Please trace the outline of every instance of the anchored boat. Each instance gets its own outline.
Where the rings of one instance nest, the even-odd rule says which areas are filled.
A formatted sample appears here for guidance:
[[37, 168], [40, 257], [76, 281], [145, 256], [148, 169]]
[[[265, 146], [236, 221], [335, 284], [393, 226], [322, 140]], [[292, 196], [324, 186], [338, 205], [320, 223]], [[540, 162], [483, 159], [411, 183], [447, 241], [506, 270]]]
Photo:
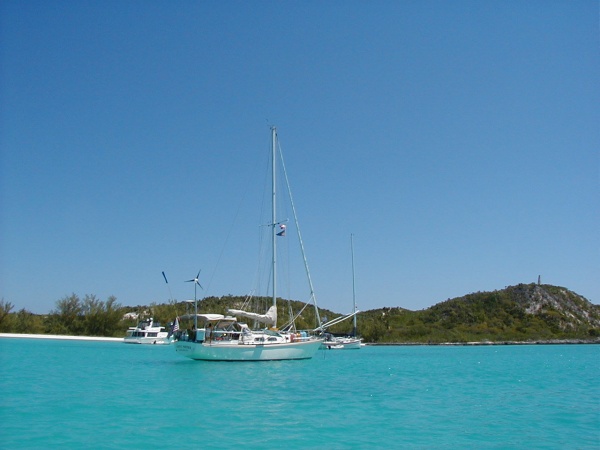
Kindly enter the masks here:
[[[228, 310], [228, 315], [218, 314], [199, 314], [196, 297], [194, 314], [183, 316], [182, 320], [193, 320], [193, 328], [181, 332], [175, 345], [175, 349], [178, 354], [195, 360], [236, 361], [298, 360], [312, 358], [324, 341], [320, 334], [320, 320], [308, 269], [304, 258], [305, 267], [310, 286], [311, 297], [319, 327], [315, 330], [316, 334], [303, 331], [297, 332], [293, 321], [278, 329], [276, 288], [277, 284], [276, 243], [278, 238], [285, 235], [286, 225], [277, 219], [276, 202], [277, 134], [276, 128], [271, 127], [271, 148], [272, 200], [270, 230], [272, 253], [271, 264], [272, 304], [265, 314], [235, 309]], [[245, 323], [238, 321], [238, 317], [251, 320], [262, 325], [252, 329]], [[298, 234], [304, 257], [302, 241], [298, 230]], [[196, 276], [195, 285], [199, 284]]]
[[154, 322], [152, 317], [148, 319], [140, 322], [136, 327], [129, 327], [126, 333], [124, 340], [125, 343], [136, 344], [161, 344], [159, 345], [171, 344], [172, 340], [172, 337], [165, 327], [161, 326], [160, 322]]

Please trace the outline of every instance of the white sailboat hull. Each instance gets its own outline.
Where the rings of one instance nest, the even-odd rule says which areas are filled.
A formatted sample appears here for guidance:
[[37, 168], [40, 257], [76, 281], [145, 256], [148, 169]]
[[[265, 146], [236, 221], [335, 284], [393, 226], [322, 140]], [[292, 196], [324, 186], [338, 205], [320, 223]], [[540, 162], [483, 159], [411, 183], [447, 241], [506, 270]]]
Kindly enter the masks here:
[[322, 340], [311, 340], [302, 342], [251, 344], [243, 344], [236, 341], [226, 342], [202, 342], [179, 341], [175, 343], [175, 349], [178, 354], [196, 360], [219, 361], [262, 361], [285, 360], [299, 360], [312, 358], [321, 345]]
[[362, 344], [360, 339], [355, 339], [357, 340], [353, 340], [346, 342], [344, 342], [343, 345], [344, 349], [360, 349]]
[[347, 350], [354, 349], [360, 349], [362, 345], [362, 340], [358, 338], [355, 339], [351, 338], [338, 338], [331, 341], [328, 340], [323, 342], [320, 348], [323, 349], [343, 349]]

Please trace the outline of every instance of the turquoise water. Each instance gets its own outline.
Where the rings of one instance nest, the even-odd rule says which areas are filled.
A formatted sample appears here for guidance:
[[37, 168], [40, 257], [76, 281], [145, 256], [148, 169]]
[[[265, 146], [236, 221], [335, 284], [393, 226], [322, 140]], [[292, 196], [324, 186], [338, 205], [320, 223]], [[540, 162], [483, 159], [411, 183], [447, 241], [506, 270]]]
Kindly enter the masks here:
[[341, 449], [368, 448], [494, 448], [600, 449], [600, 345], [448, 347], [366, 347], [357, 351], [321, 351], [310, 361], [243, 363], [194, 362], [176, 355], [173, 347], [128, 345], [112, 342], [62, 341], [23, 339], [0, 339], [0, 448], [158, 448], [162, 447], [209, 448], [314, 448]]

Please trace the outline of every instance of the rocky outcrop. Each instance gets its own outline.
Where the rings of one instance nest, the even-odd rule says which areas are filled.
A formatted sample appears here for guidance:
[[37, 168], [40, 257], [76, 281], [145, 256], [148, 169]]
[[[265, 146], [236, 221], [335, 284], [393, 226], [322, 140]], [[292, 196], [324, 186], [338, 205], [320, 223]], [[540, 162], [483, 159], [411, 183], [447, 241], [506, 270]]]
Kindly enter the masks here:
[[581, 325], [586, 325], [595, 328], [600, 328], [600, 308], [581, 296], [565, 288], [556, 286], [529, 284], [518, 284], [520, 285], [508, 287], [506, 290], [513, 300], [521, 306], [527, 314], [542, 316], [552, 315], [556, 317], [559, 321], [561, 329], [574, 328]]

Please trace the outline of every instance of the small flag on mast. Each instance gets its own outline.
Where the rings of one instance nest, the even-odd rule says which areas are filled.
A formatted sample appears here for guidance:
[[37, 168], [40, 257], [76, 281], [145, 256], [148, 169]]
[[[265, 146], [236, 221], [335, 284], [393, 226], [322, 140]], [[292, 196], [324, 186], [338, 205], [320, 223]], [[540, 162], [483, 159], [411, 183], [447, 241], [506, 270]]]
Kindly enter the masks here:
[[275, 234], [278, 236], [285, 236], [286, 226], [285, 224], [281, 224], [280, 227], [281, 231]]
[[173, 332], [179, 331], [180, 328], [179, 325], [178, 317], [177, 316], [173, 325]]

